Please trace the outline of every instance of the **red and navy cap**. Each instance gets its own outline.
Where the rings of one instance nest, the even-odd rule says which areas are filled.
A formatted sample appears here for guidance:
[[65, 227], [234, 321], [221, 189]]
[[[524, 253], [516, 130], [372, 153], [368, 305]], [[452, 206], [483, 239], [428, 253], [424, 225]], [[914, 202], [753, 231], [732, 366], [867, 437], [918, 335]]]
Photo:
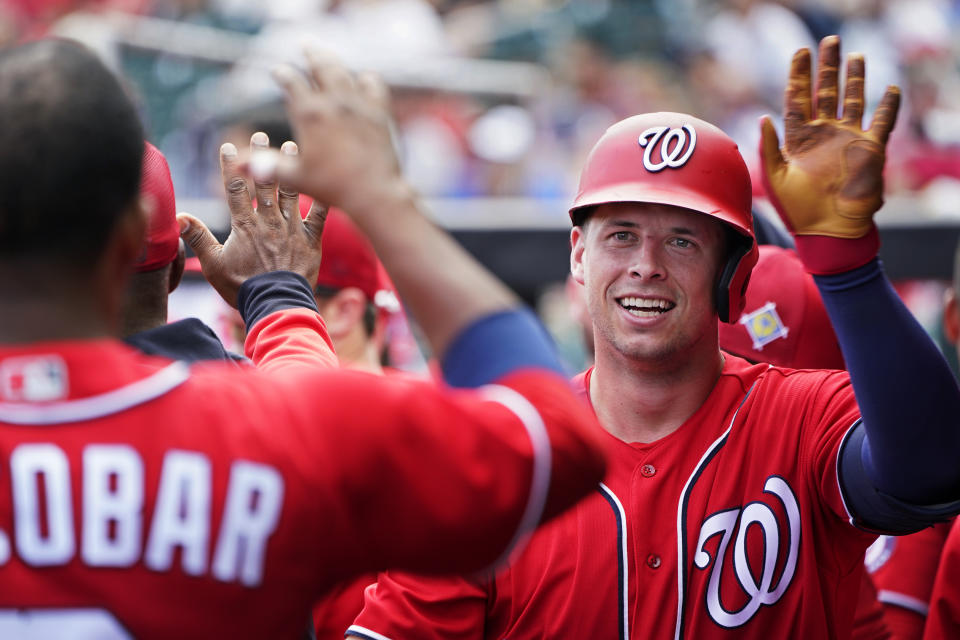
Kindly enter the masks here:
[[844, 369], [845, 365], [838, 341], [813, 278], [805, 269], [794, 251], [775, 246], [759, 246], [759, 257], [746, 292], [744, 310], [737, 323], [719, 325], [719, 345], [724, 350], [756, 362], [766, 362], [779, 366], [801, 369]]
[[179, 229], [176, 219], [176, 208], [174, 190], [169, 167], [164, 155], [149, 142], [145, 142], [140, 194], [148, 210], [149, 220], [143, 251], [135, 264], [135, 271], [144, 272], [159, 269], [173, 262], [179, 251]]
[[[356, 227], [346, 214], [332, 207], [328, 213], [323, 231], [321, 264], [316, 285], [328, 289], [340, 289], [351, 286], [360, 289], [371, 303], [387, 312], [399, 311], [399, 305], [393, 285], [369, 241]], [[312, 204], [311, 198], [300, 195], [301, 216], [305, 217]]]

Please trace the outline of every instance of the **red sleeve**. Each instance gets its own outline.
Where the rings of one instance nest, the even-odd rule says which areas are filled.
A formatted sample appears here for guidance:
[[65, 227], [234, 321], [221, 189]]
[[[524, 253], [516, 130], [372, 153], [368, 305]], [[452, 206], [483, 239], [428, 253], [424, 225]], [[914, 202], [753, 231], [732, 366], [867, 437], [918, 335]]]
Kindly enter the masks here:
[[922, 640], [926, 620], [926, 616], [899, 606], [891, 605], [883, 605], [884, 620], [891, 637], [896, 640]]
[[864, 573], [861, 579], [859, 594], [854, 614], [853, 629], [851, 640], [891, 640], [891, 635], [885, 620], [882, 607], [877, 598], [877, 591], [868, 574]]
[[363, 607], [365, 588], [377, 582], [377, 574], [369, 573], [339, 584], [325, 593], [322, 598], [313, 605], [312, 613], [316, 636], [316, 640], [342, 640], [347, 629], [352, 623]]
[[319, 314], [312, 310], [304, 308], [289, 308], [271, 314], [256, 322], [248, 332], [245, 341], [245, 355], [252, 360], [259, 369], [267, 371], [276, 371], [284, 369], [292, 365], [296, 367], [304, 365], [313, 367], [334, 368], [339, 366], [332, 342], [327, 332], [324, 321]]
[[377, 583], [366, 588], [363, 610], [348, 630], [347, 636], [373, 640], [411, 638], [422, 640], [483, 640], [487, 593], [486, 582], [458, 577], [428, 577], [395, 572], [380, 573]]
[[839, 452], [854, 425], [861, 419], [848, 374], [841, 372], [824, 375], [817, 383], [808, 405], [799, 410], [805, 411], [804, 441], [807, 445], [805, 458], [813, 464], [810, 469], [819, 494], [826, 508], [845, 522], [852, 524], [850, 514], [840, 490], [838, 471]]
[[[867, 551], [866, 566], [878, 591], [878, 599], [884, 604], [885, 616], [891, 629], [898, 628], [900, 632], [897, 638], [921, 638], [924, 618], [928, 613], [931, 594], [944, 543], [951, 527], [951, 523], [940, 523], [916, 533], [899, 537], [883, 536]], [[911, 627], [913, 632], [906, 632]]]
[[539, 522], [560, 512], [591, 491], [605, 470], [602, 433], [592, 413], [576, 398], [563, 377], [534, 369], [515, 373], [494, 384], [474, 390], [443, 389], [429, 383], [340, 370], [303, 376], [270, 376], [271, 407], [265, 430], [296, 439], [296, 446], [283, 448], [291, 504], [308, 511], [302, 521], [315, 524], [300, 534], [313, 542], [324, 577], [338, 580], [362, 571], [392, 568], [426, 572], [461, 573], [487, 567], [519, 543]]
[[929, 611], [923, 637], [924, 640], [946, 640], [960, 637], [960, 518], [954, 522], [943, 548], [937, 573], [934, 582]]

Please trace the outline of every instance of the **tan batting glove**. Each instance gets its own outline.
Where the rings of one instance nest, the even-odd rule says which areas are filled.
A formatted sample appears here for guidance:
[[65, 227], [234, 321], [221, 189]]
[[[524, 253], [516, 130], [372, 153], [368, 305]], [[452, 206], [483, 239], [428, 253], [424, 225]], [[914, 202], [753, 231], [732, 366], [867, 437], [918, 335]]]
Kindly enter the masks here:
[[861, 128], [864, 103], [864, 58], [858, 54], [851, 54], [847, 61], [847, 77], [841, 118], [837, 118], [840, 42], [838, 36], [828, 36], [820, 42], [815, 105], [811, 96], [811, 59], [808, 49], [802, 49], [793, 56], [788, 85], [785, 92], [784, 125], [785, 145], [781, 148], [772, 122], [767, 116], [762, 119], [760, 151], [763, 179], [768, 195], [788, 228], [797, 236], [821, 236], [850, 239], [862, 238], [874, 231], [873, 216], [883, 203], [883, 171], [886, 144], [899, 108], [900, 92], [896, 86], [889, 86], [867, 131]]

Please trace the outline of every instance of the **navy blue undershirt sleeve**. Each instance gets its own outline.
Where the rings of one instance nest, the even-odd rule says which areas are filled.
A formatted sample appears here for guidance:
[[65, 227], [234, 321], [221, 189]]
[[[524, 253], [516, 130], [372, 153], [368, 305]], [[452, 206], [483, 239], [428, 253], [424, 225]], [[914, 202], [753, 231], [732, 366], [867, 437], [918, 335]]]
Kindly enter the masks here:
[[454, 339], [443, 357], [441, 364], [445, 380], [453, 387], [475, 387], [490, 383], [515, 370], [526, 368], [538, 368], [550, 370], [566, 376], [551, 338], [532, 312], [526, 309], [513, 309], [484, 316], [467, 327]]
[[238, 308], [246, 327], [251, 328], [261, 319], [277, 311], [293, 308], [306, 308], [319, 313], [310, 285], [303, 276], [289, 271], [273, 271], [252, 277], [245, 281], [238, 290]]
[[960, 508], [960, 435], [960, 391], [943, 356], [894, 291], [882, 271], [878, 258], [848, 273], [814, 277], [840, 343], [861, 412], [863, 426], [858, 426], [841, 452], [841, 488], [854, 514], [867, 528], [895, 531], [897, 527], [920, 528]]

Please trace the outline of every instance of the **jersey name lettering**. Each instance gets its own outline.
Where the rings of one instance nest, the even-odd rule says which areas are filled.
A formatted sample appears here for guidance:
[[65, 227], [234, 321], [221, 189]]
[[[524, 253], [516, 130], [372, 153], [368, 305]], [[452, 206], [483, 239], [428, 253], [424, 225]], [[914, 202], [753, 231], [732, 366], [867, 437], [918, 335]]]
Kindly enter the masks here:
[[[144, 465], [138, 452], [126, 444], [87, 445], [82, 452], [82, 500], [80, 558], [86, 565], [100, 567], [130, 567], [142, 558], [145, 566], [154, 571], [171, 571], [177, 548], [181, 549], [179, 568], [189, 575], [201, 576], [209, 571], [215, 579], [253, 587], [261, 584], [267, 542], [278, 525], [283, 503], [284, 486], [281, 474], [272, 466], [239, 460], [231, 464], [224, 510], [210, 568], [212, 462], [203, 453], [173, 450], [164, 455], [156, 501], [144, 550], [142, 542], [145, 519]], [[16, 446], [9, 459], [14, 524], [12, 541], [5, 530], [0, 530], [0, 566], [7, 563], [13, 554], [30, 566], [58, 566], [67, 564], [77, 553], [69, 459], [63, 450], [53, 444], [33, 443]]]
[[[764, 491], [777, 497], [782, 504], [787, 515], [788, 524], [786, 531], [787, 558], [782, 573], [774, 586], [775, 571], [783, 537], [774, 509], [762, 502], [752, 502], [741, 508], [729, 509], [712, 515], [704, 521], [701, 528], [694, 558], [694, 565], [704, 571], [713, 563], [708, 582], [706, 598], [708, 612], [712, 620], [722, 627], [731, 628], [741, 626], [751, 619], [763, 605], [773, 605], [780, 599], [790, 584], [796, 570], [801, 531], [799, 507], [795, 495], [784, 479], [779, 476], [770, 476], [765, 482]], [[736, 530], [733, 553], [733, 566], [738, 583], [749, 600], [739, 610], [731, 611], [724, 606], [720, 592], [721, 577], [725, 567], [724, 562], [727, 549]], [[762, 565], [759, 581], [755, 577], [748, 557], [746, 539], [750, 526], [759, 526], [763, 535]], [[722, 536], [714, 559], [705, 548], [706, 542], [716, 535]]]

